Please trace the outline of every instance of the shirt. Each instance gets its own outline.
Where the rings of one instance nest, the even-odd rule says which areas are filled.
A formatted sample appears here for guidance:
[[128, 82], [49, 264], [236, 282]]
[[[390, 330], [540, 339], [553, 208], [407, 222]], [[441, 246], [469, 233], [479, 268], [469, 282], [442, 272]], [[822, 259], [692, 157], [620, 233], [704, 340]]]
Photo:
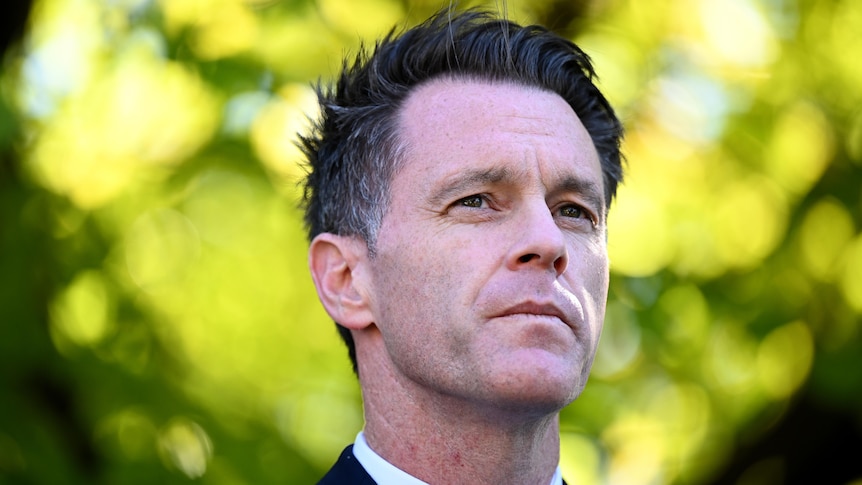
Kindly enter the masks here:
[[[383, 458], [370, 448], [364, 437], [364, 433], [360, 431], [357, 436], [353, 448], [353, 454], [366, 471], [378, 485], [428, 485], [427, 483], [416, 478], [393, 465]], [[560, 469], [558, 465], [549, 485], [562, 485], [563, 483]]]

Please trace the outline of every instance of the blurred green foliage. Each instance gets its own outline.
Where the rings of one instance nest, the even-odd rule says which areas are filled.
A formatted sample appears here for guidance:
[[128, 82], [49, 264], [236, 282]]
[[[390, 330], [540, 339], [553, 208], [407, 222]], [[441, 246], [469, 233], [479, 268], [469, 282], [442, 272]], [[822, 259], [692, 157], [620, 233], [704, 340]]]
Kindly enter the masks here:
[[[333, 326], [319, 306], [307, 272], [297, 184], [302, 172], [294, 135], [316, 111], [311, 82], [335, 74], [343, 56], [395, 26], [410, 26], [446, 3], [426, 0], [37, 0], [26, 35], [4, 58], [0, 91], [0, 483], [313, 483], [363, 425], [359, 390]], [[862, 478], [858, 462], [862, 441], [862, 75], [862, 4], [854, 0], [512, 1], [487, 4], [520, 22], [540, 22], [575, 40], [595, 58], [602, 86], [626, 122], [629, 175], [611, 215], [612, 291], [605, 330], [592, 378], [583, 396], [562, 413], [562, 468], [570, 483], [849, 483]]]

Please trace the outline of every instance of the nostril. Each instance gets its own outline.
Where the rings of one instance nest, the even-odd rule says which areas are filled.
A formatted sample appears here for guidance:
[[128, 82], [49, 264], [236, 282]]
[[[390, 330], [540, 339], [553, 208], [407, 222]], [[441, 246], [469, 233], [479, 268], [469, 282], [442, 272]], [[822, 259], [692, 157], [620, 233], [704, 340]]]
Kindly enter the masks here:
[[538, 258], [538, 254], [530, 253], [532, 254], [521, 255], [523, 256], [519, 257], [519, 262], [522, 263], [527, 263], [534, 259], [534, 258]]
[[557, 259], [554, 263], [554, 267], [558, 274], [562, 274], [566, 269], [567, 265], [567, 259], [562, 257]]

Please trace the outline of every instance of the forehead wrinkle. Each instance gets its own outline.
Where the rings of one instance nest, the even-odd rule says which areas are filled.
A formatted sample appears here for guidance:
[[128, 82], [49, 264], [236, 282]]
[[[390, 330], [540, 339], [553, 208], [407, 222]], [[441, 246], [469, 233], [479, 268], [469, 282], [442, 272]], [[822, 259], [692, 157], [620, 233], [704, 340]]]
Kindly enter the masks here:
[[[566, 165], [573, 171], [566, 173], [558, 173], [557, 177], [552, 173], [547, 173], [542, 168], [541, 158], [536, 152], [536, 147], [526, 150], [523, 160], [524, 169], [514, 176], [519, 180], [524, 180], [529, 176], [527, 166], [534, 162], [539, 165], [541, 183], [549, 198], [564, 193], [571, 193], [576, 194], [595, 208], [602, 217], [605, 209], [603, 186], [574, 172], [578, 164], [573, 158]], [[549, 135], [556, 140], [556, 135]]]
[[549, 125], [547, 117], [539, 115], [534, 116], [520, 113], [514, 113], [501, 116], [503, 118], [520, 121], [514, 126], [510, 126], [506, 131], [519, 134], [539, 135], [545, 137], [557, 138], [560, 135], [558, 127]]

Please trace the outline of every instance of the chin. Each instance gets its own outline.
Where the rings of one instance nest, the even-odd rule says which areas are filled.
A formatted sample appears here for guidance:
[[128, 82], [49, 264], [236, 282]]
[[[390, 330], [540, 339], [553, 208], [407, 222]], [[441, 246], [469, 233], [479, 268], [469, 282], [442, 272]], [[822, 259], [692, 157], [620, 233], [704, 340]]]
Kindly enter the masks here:
[[550, 393], [549, 392], [541, 393], [522, 392], [517, 394], [506, 394], [498, 395], [493, 408], [509, 416], [519, 416], [523, 418], [534, 419], [540, 419], [555, 415], [572, 402], [577, 397], [574, 393], [570, 394]]
[[524, 365], [518, 372], [508, 373], [500, 377], [494, 391], [499, 404], [512, 410], [532, 410], [538, 414], [548, 414], [557, 412], [575, 400], [580, 394], [586, 384], [585, 373], [581, 372], [570, 367], [562, 369], [556, 369], [549, 367], [530, 368]]

